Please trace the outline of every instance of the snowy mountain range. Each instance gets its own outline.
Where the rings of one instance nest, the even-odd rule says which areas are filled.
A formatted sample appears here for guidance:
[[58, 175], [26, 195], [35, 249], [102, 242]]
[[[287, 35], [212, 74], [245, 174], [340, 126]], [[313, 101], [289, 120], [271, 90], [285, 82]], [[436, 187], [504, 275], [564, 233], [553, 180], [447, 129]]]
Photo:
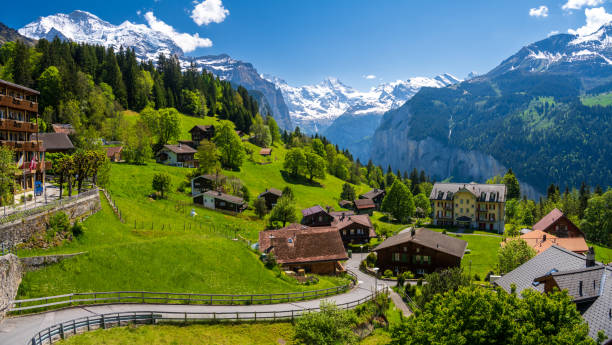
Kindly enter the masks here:
[[34, 39], [44, 38], [50, 41], [57, 37], [61, 39], [83, 43], [96, 44], [111, 47], [118, 51], [120, 47], [132, 47], [139, 58], [145, 60], [156, 60], [160, 53], [182, 56], [183, 52], [170, 37], [143, 24], [136, 24], [126, 21], [119, 25], [113, 25], [88, 12], [77, 10], [69, 14], [58, 14], [42, 17], [18, 30], [21, 35]]
[[612, 80], [612, 41], [612, 23], [608, 23], [592, 33], [587, 35], [559, 34], [552, 36], [524, 47], [515, 54], [504, 61], [486, 75], [493, 77], [512, 71], [518, 71], [530, 73], [549, 73], [565, 75], [577, 75], [582, 81], [586, 89], [597, 86], [607, 79]]
[[445, 87], [462, 81], [448, 73], [432, 78], [418, 77], [382, 84], [367, 91], [362, 92], [344, 84], [336, 78], [328, 78], [315, 85], [308, 85], [297, 87], [288, 85], [285, 81], [279, 78], [268, 76], [264, 76], [276, 85], [281, 91], [288, 106], [293, 123], [298, 126], [306, 133], [323, 133], [336, 119], [345, 114], [360, 115], [382, 114], [389, 110], [397, 108], [419, 91], [423, 87]]

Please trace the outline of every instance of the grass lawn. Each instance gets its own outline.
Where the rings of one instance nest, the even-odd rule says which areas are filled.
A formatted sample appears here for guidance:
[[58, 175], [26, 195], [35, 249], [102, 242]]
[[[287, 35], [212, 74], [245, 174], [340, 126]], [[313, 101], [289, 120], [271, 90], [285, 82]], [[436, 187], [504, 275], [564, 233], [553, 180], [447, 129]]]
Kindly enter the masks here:
[[[36, 297], [74, 292], [132, 290], [207, 293], [234, 293], [239, 294], [288, 292], [326, 288], [344, 284], [347, 280], [331, 277], [321, 277], [319, 283], [311, 285], [299, 285], [291, 280], [278, 278], [275, 272], [264, 267], [255, 254], [243, 242], [228, 240], [222, 233], [234, 236], [234, 229], [247, 238], [256, 239], [258, 232], [264, 228], [264, 222], [247, 213], [236, 217], [198, 207], [195, 219], [188, 216], [192, 206], [190, 197], [185, 193], [176, 192], [176, 186], [185, 179], [186, 169], [161, 165], [150, 162], [145, 166], [136, 166], [125, 164], [113, 164], [109, 190], [127, 222], [120, 223], [102, 196], [102, 211], [85, 220], [86, 233], [77, 240], [49, 250], [21, 250], [18, 254], [22, 256], [42, 255], [86, 251], [84, 255], [26, 274], [19, 291], [18, 298]], [[171, 176], [174, 187], [167, 200], [151, 200], [147, 195], [151, 193], [151, 181], [154, 174], [160, 171], [166, 172]]]
[[190, 325], [186, 326], [163, 325], [113, 328], [106, 330], [101, 329], [72, 337], [57, 343], [63, 345], [83, 345], [94, 344], [117, 345], [121, 344], [144, 345], [158, 345], [179, 344], [183, 345], [196, 344], [215, 344], [219, 345], [250, 344], [257, 345], [262, 344], [293, 344], [294, 329], [291, 323], [244, 323], [239, 324]]
[[605, 107], [611, 105], [612, 105], [612, 93], [604, 93], [594, 96], [585, 96], [581, 97], [582, 104], [586, 106], [591, 106], [599, 105]]
[[612, 249], [610, 248], [599, 245], [593, 243], [587, 242], [588, 246], [593, 246], [595, 250], [596, 260], [601, 262], [605, 264], [612, 262]]

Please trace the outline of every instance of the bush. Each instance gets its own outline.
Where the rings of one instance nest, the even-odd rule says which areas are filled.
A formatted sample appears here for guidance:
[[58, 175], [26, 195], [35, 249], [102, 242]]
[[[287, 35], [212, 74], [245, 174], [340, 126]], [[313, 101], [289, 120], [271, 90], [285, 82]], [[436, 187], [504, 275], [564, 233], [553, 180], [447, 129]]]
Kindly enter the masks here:
[[56, 232], [62, 232], [67, 230], [70, 226], [70, 222], [69, 218], [67, 214], [63, 212], [57, 212], [50, 217], [47, 225], [47, 229], [52, 229]]
[[490, 280], [490, 276], [495, 274], [494, 273], [491, 269], [487, 274], [485, 278], [485, 281], [489, 282]]
[[417, 286], [422, 286], [423, 284], [423, 278], [419, 278], [417, 281]]
[[474, 280], [477, 281], [481, 281], [481, 279], [479, 275], [477, 274], [474, 275]]
[[393, 271], [392, 271], [389, 269], [388, 269], [384, 271], [383, 276], [387, 278], [390, 277], [394, 276], [393, 275]]
[[275, 256], [273, 252], [271, 252], [267, 255], [266, 259], [265, 266], [269, 269], [275, 268], [277, 264], [276, 261]]
[[320, 312], [316, 312], [308, 313], [297, 319], [295, 323], [295, 340], [299, 343], [313, 345], [342, 344], [353, 344], [358, 340], [352, 329], [355, 320], [355, 316], [352, 312], [339, 309], [335, 304], [326, 302], [321, 302], [320, 307]]
[[414, 278], [414, 274], [410, 271], [406, 271], [402, 273], [402, 275], [403, 279], [408, 280], [408, 279], [412, 279]]
[[443, 229], [442, 234], [446, 234], [445, 235], [448, 233], [446, 232], [448, 231], [444, 230]]
[[376, 264], [377, 258], [375, 253], [373, 252], [369, 254], [368, 255], [366, 258], [367, 266], [370, 267], [370, 268], [375, 266]]
[[72, 234], [73, 236], [78, 238], [79, 237], [84, 233], [85, 228], [82, 223], [77, 221], [78, 222], [75, 222], [71, 229]]

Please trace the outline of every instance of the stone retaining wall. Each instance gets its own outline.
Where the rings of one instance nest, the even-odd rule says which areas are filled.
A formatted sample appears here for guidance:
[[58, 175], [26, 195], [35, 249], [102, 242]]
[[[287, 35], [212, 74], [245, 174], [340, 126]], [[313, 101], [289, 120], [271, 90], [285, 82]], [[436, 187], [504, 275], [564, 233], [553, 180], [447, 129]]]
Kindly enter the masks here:
[[20, 258], [22, 268], [24, 272], [33, 271], [45, 267], [45, 266], [57, 263], [65, 259], [67, 259], [86, 253], [84, 252], [78, 252], [80, 253], [66, 254], [50, 255], [44, 256], [26, 257]]
[[8, 254], [0, 257], [0, 322], [2, 321], [10, 305], [11, 301], [13, 301], [17, 293], [20, 282], [21, 282], [23, 269], [22, 265], [18, 257], [12, 254]]
[[65, 212], [69, 217], [71, 221], [85, 217], [95, 213], [101, 209], [99, 193], [77, 199], [58, 206], [54, 208], [28, 217], [22, 218], [6, 224], [0, 225], [0, 242], [12, 246], [28, 241], [34, 235], [40, 232], [44, 232], [50, 216], [59, 211]]

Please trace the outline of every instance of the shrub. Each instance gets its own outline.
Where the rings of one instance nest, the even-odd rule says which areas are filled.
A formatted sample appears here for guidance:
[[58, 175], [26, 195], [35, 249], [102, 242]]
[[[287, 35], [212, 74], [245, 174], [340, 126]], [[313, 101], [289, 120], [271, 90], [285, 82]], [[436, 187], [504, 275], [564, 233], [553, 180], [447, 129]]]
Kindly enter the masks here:
[[357, 338], [352, 329], [355, 319], [355, 315], [350, 311], [346, 311], [339, 309], [335, 304], [322, 301], [320, 305], [320, 312], [307, 313], [298, 319], [295, 324], [295, 339], [299, 343], [313, 345], [340, 344], [351, 344], [356, 342]]
[[393, 271], [392, 271], [389, 269], [388, 269], [383, 272], [383, 276], [387, 278], [390, 277], [394, 276], [393, 275]]
[[481, 279], [479, 275], [477, 274], [474, 275], [474, 280], [477, 281], [481, 281]]
[[422, 286], [423, 284], [423, 278], [419, 278], [417, 281], [417, 286]]
[[85, 228], [82, 223], [77, 221], [78, 222], [75, 222], [71, 229], [72, 234], [73, 236], [78, 238], [79, 237], [84, 233]]
[[495, 274], [494, 273], [491, 269], [487, 274], [485, 278], [485, 281], [489, 282], [490, 280], [490, 276]]
[[446, 235], [447, 233], [446, 229], [442, 231], [443, 232], [441, 233]]
[[265, 265], [268, 269], [272, 269], [273, 268], [277, 265], [275, 256], [273, 252], [271, 252], [267, 255]]
[[67, 214], [63, 212], [57, 212], [50, 217], [47, 225], [47, 229], [52, 229], [56, 232], [60, 232], [65, 231], [70, 227], [70, 222], [69, 218]]
[[370, 267], [374, 267], [376, 264], [377, 258], [375, 253], [373, 252], [369, 254], [368, 255], [366, 258], [367, 266]]
[[414, 278], [414, 274], [410, 271], [406, 271], [402, 273], [402, 275], [403, 279], [408, 280], [408, 279], [412, 279]]

